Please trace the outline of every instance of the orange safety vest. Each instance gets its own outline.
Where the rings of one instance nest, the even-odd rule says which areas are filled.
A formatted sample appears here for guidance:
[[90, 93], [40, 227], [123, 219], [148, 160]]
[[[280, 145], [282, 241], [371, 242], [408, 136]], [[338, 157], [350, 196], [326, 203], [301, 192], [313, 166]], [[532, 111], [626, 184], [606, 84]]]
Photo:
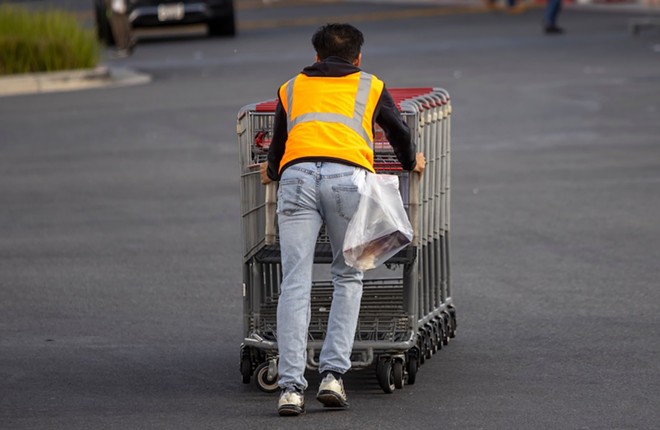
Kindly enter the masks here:
[[287, 116], [288, 137], [284, 154], [280, 162], [280, 174], [283, 166], [299, 158], [310, 157], [332, 158], [347, 161], [375, 173], [373, 165], [373, 116], [385, 84], [376, 77], [364, 72], [356, 72], [342, 77], [310, 77], [303, 74], [298, 75], [282, 85], [279, 90], [279, 96]]

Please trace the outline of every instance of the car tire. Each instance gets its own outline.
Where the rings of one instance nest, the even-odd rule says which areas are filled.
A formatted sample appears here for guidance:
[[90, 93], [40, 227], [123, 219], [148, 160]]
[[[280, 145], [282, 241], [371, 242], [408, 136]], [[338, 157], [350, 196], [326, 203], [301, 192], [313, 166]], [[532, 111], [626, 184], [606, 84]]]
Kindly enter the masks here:
[[232, 37], [236, 35], [235, 18], [232, 13], [232, 16], [220, 19], [209, 21], [208, 25], [209, 35], [213, 37], [220, 36], [228, 36]]

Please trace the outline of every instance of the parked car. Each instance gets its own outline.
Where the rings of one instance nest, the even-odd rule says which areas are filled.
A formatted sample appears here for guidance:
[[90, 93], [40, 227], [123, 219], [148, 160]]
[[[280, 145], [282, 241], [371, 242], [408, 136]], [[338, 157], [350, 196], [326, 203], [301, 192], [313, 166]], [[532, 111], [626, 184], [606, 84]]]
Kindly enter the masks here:
[[[235, 36], [236, 32], [234, 4], [234, 0], [123, 0], [125, 3], [127, 16], [132, 28], [187, 25], [204, 23], [208, 24], [209, 36]], [[105, 0], [94, 0], [94, 9], [98, 36], [101, 41], [110, 46], [114, 46], [114, 38], [110, 27], [109, 16]]]

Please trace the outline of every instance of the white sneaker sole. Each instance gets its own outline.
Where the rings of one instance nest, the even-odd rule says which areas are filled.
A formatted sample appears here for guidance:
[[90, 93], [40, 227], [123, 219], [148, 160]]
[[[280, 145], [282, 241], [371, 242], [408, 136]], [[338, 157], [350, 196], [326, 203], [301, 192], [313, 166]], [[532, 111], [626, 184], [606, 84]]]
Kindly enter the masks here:
[[305, 411], [304, 407], [301, 407], [293, 405], [284, 405], [278, 408], [278, 412], [280, 416], [297, 416], [305, 413]]
[[344, 408], [349, 407], [349, 403], [345, 400], [339, 395], [333, 391], [329, 390], [322, 390], [318, 392], [317, 398], [325, 407]]

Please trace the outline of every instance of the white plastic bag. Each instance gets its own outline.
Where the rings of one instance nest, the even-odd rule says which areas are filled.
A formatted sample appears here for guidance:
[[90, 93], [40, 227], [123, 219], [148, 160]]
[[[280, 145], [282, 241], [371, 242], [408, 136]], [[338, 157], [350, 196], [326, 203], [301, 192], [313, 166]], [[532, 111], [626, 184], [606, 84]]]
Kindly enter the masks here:
[[343, 253], [346, 263], [350, 266], [364, 271], [377, 267], [386, 261], [410, 243], [413, 236], [413, 230], [404, 208], [401, 196], [399, 192], [399, 176], [383, 174], [375, 174], [362, 170], [357, 170], [353, 177], [353, 181], [357, 185], [361, 198], [357, 209], [347, 228], [343, 249]]

